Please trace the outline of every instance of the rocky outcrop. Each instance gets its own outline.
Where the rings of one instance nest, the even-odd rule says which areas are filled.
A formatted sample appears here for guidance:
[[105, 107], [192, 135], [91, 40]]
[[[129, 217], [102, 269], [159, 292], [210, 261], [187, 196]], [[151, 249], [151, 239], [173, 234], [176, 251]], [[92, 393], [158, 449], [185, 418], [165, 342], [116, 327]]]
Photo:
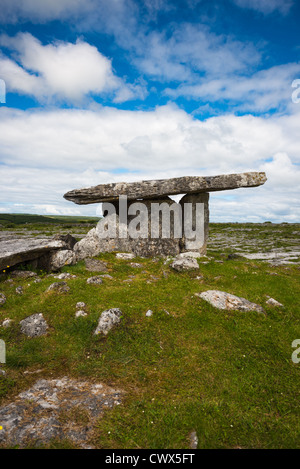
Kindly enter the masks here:
[[57, 259], [55, 255], [59, 250], [67, 250], [71, 251], [76, 242], [75, 238], [70, 235], [65, 236], [56, 236], [52, 239], [46, 238], [36, 238], [6, 239], [0, 241], [0, 269], [7, 269], [18, 264], [35, 261], [38, 268], [45, 268], [45, 270], [52, 270], [52, 256], [57, 263]]
[[261, 306], [251, 302], [244, 298], [233, 295], [222, 291], [214, 290], [209, 290], [196, 295], [208, 302], [213, 306], [219, 309], [226, 310], [236, 310], [248, 312], [249, 311], [255, 311], [259, 313], [264, 313], [264, 310]]

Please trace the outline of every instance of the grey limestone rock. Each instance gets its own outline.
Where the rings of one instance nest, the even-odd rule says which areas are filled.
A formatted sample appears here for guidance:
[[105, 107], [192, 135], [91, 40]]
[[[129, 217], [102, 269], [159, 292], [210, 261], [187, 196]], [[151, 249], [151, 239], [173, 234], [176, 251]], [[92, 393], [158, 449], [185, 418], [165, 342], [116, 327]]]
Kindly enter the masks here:
[[21, 332], [29, 337], [35, 337], [40, 336], [46, 334], [47, 328], [48, 330], [48, 325], [45, 319], [44, 318], [42, 313], [38, 313], [30, 316], [26, 318], [20, 322], [21, 330]]

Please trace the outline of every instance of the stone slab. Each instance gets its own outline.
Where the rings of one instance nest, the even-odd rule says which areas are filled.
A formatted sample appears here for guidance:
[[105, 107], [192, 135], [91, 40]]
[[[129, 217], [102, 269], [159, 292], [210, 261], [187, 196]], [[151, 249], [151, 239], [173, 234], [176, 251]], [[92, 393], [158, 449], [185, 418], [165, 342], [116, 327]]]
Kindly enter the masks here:
[[155, 198], [163, 197], [168, 195], [185, 194], [192, 194], [206, 192], [228, 190], [245, 187], [256, 187], [265, 183], [267, 179], [264, 172], [248, 172], [244, 173], [227, 174], [215, 176], [189, 176], [158, 180], [149, 180], [129, 183], [123, 182], [103, 184], [92, 187], [79, 189], [75, 189], [66, 193], [64, 198], [80, 205], [96, 203], [117, 201], [121, 195], [127, 196], [128, 200]]

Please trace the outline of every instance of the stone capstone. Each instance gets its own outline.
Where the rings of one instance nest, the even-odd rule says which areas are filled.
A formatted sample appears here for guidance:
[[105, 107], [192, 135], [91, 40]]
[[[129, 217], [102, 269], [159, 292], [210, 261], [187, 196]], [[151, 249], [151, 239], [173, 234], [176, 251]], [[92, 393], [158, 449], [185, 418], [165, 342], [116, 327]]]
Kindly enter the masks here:
[[129, 183], [123, 182], [99, 185], [92, 187], [72, 190], [65, 194], [64, 198], [78, 204], [87, 204], [117, 201], [121, 195], [126, 195], [129, 200], [156, 198], [170, 195], [183, 194], [191, 194], [203, 192], [217, 191], [234, 189], [244, 187], [255, 187], [264, 184], [266, 180], [266, 175], [262, 172], [247, 172], [249, 173], [232, 174], [213, 176], [189, 176], [158, 180], [149, 180]]

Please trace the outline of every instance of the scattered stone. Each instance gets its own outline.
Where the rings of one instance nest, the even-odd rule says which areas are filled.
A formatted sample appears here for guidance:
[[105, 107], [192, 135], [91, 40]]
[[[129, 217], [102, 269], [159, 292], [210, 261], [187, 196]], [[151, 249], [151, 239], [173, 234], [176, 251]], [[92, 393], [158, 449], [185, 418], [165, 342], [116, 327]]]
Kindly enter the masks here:
[[83, 302], [77, 302], [76, 305], [76, 309], [82, 309], [86, 308], [87, 305]]
[[94, 276], [87, 279], [87, 284], [99, 285], [103, 283], [103, 281], [101, 277], [102, 276]]
[[21, 327], [21, 332], [29, 337], [35, 337], [40, 336], [46, 334], [47, 328], [48, 330], [48, 325], [44, 318], [42, 313], [38, 313], [30, 316], [26, 318], [19, 323]]
[[117, 253], [116, 256], [116, 258], [125, 260], [132, 259], [136, 256], [132, 253]]
[[54, 278], [61, 279], [59, 280], [72, 279], [77, 278], [77, 276], [73, 274], [67, 273], [60, 273], [62, 274], [54, 275]]
[[22, 295], [23, 293], [23, 287], [21, 286], [16, 287], [16, 291], [15, 289], [16, 294]]
[[0, 293], [0, 306], [3, 306], [5, 304], [6, 300], [6, 296], [2, 293]]
[[7, 318], [6, 317], [2, 323], [2, 327], [6, 328], [10, 327], [11, 323], [13, 322], [12, 319]]
[[40, 379], [30, 388], [18, 395], [14, 401], [0, 408], [0, 420], [2, 429], [0, 433], [0, 441], [1, 445], [25, 447], [29, 439], [36, 448], [41, 444], [46, 444], [52, 439], [69, 439], [82, 448], [87, 447], [88, 440], [92, 435], [94, 426], [105, 411], [121, 403], [121, 399], [123, 392], [102, 384], [76, 380], [66, 377], [59, 379]]
[[104, 278], [112, 280], [114, 278], [110, 275], [108, 274], [104, 274], [99, 276], [102, 278]]
[[196, 295], [208, 302], [213, 306], [219, 309], [226, 310], [252, 311], [255, 311], [259, 313], [265, 313], [263, 308], [261, 306], [251, 302], [246, 299], [221, 291], [215, 290], [209, 290]]
[[66, 282], [55, 282], [49, 286], [46, 291], [47, 292], [66, 293], [70, 291], [70, 287], [68, 286]]
[[[196, 251], [186, 251], [188, 252], [183, 252], [177, 255], [176, 257], [179, 258], [187, 258], [185, 257], [194, 258], [192, 257], [197, 258], [203, 257], [200, 252]], [[204, 257], [206, 257], [205, 255]]]
[[172, 262], [171, 267], [175, 270], [180, 272], [184, 271], [189, 270], [199, 269], [199, 265], [196, 259], [197, 258], [186, 257], [182, 257], [184, 258], [177, 258]]
[[232, 253], [228, 254], [228, 255], [226, 260], [230, 260], [241, 259], [242, 257], [242, 256], [236, 253]]
[[88, 259], [85, 259], [85, 264], [86, 270], [93, 272], [106, 272], [108, 271], [106, 263], [97, 259], [90, 258], [86, 258]]
[[77, 312], [76, 310], [75, 316], [76, 318], [80, 317], [84, 317], [88, 315], [87, 314], [84, 310], [78, 310]]
[[282, 304], [276, 300], [270, 297], [266, 302], [267, 305], [275, 307], [283, 307], [283, 304]]
[[192, 431], [189, 436], [190, 446], [191, 449], [197, 449], [198, 445], [198, 439], [197, 435], [195, 431]]
[[105, 335], [107, 335], [114, 325], [119, 324], [123, 315], [122, 311], [118, 308], [112, 308], [102, 312], [100, 317], [99, 320], [98, 325], [93, 335], [97, 335], [101, 333]]
[[40, 283], [42, 281], [41, 278], [37, 277], [34, 279], [34, 283]]
[[15, 270], [11, 272], [10, 271], [10, 276], [14, 278], [18, 278], [25, 279], [35, 277], [38, 275], [36, 273], [32, 271], [19, 270]]
[[153, 315], [153, 311], [152, 310], [148, 310], [145, 315], [148, 317], [151, 317]]
[[130, 263], [130, 266], [134, 268], [142, 268], [143, 267], [142, 264], [136, 263], [132, 263], [134, 262]]

